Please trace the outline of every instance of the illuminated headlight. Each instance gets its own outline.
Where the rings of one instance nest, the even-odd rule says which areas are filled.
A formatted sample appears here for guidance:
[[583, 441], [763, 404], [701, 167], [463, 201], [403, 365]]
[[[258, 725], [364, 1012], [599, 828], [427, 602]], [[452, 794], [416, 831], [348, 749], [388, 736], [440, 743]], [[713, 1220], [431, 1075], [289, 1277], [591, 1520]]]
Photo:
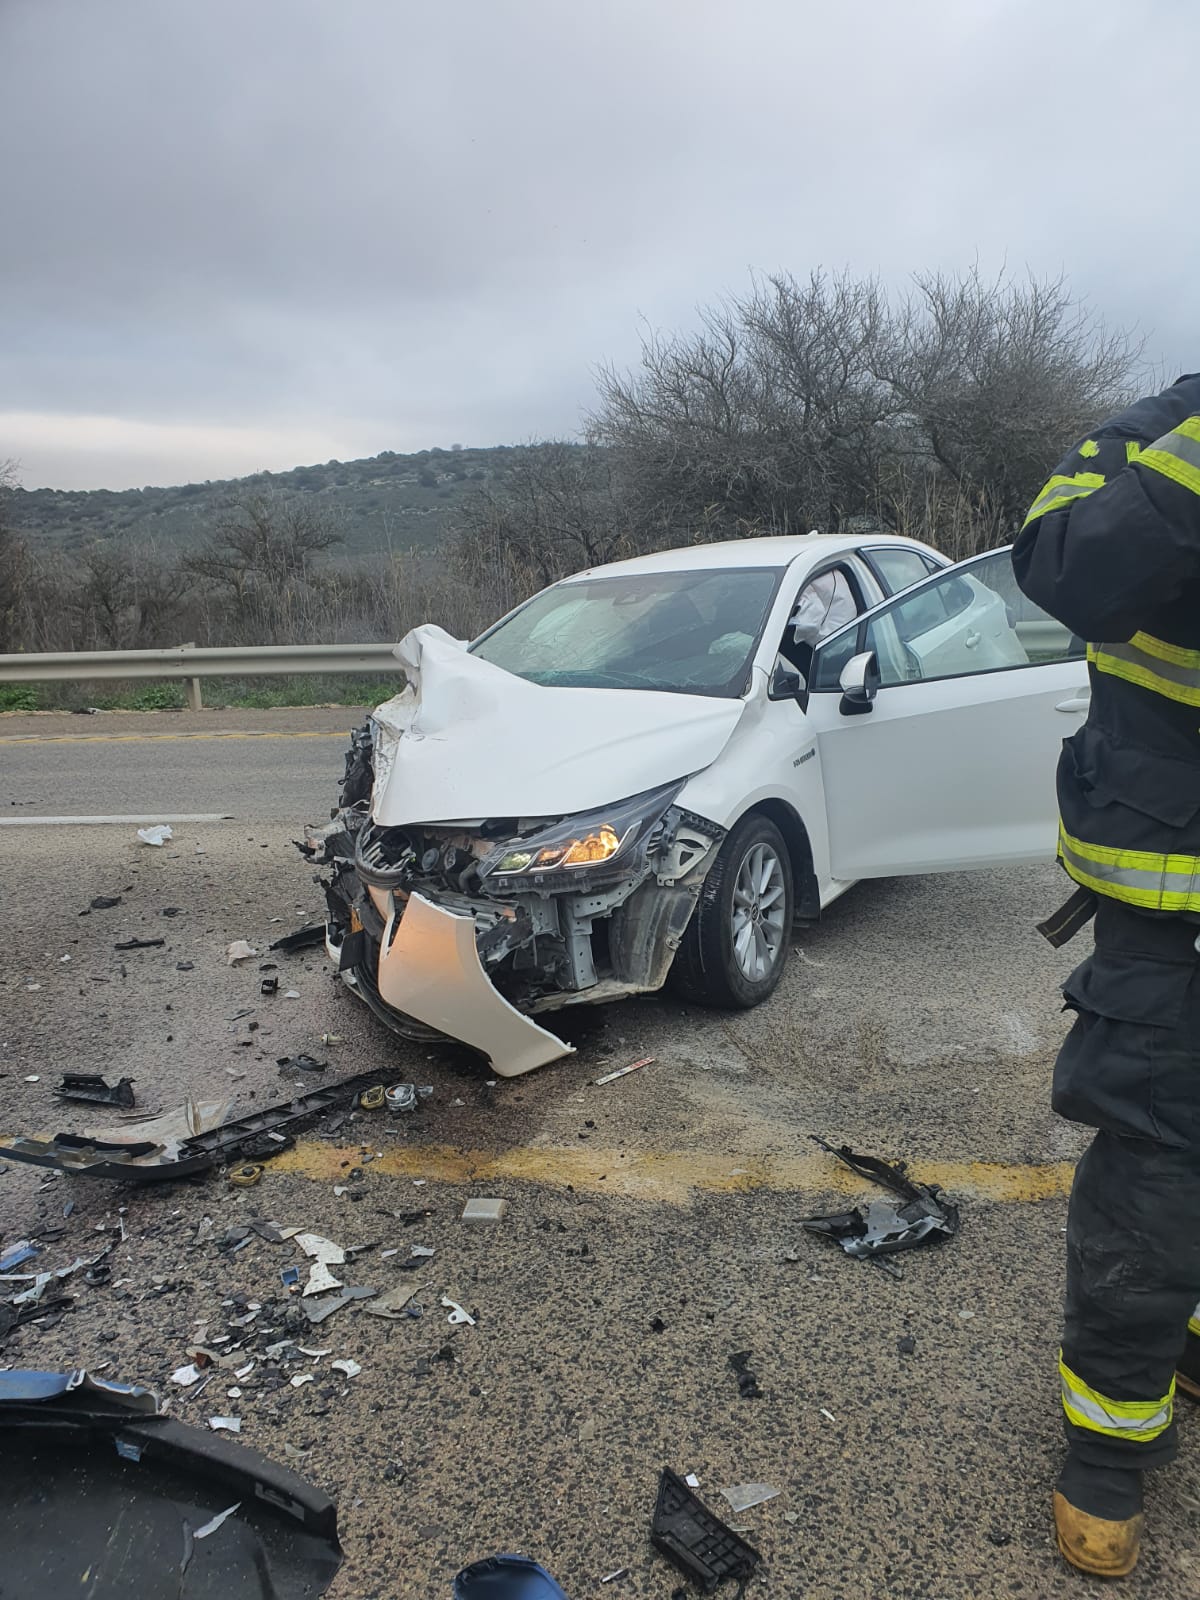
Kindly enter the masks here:
[[484, 878], [536, 877], [541, 874], [600, 867], [632, 855], [635, 848], [668, 808], [681, 785], [676, 783], [615, 804], [600, 811], [566, 819], [517, 844], [509, 842], [480, 867]]

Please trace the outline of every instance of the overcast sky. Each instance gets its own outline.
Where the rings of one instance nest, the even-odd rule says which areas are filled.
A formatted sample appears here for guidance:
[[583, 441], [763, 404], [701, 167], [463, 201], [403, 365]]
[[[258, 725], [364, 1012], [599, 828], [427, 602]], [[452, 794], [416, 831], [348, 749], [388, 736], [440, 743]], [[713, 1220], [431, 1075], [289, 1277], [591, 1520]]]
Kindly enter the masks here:
[[912, 271], [970, 266], [1068, 275], [1107, 317], [1145, 332], [1151, 356], [1175, 371], [1199, 366], [1195, 107], [1200, 11], [1193, 0], [717, 0], [0, 0], [0, 458], [17, 457], [25, 486], [127, 488], [455, 443], [482, 445], [574, 434], [593, 397], [597, 362], [635, 363], [643, 327], [688, 327], [698, 306], [747, 287], [750, 272], [845, 267], [901, 287]]

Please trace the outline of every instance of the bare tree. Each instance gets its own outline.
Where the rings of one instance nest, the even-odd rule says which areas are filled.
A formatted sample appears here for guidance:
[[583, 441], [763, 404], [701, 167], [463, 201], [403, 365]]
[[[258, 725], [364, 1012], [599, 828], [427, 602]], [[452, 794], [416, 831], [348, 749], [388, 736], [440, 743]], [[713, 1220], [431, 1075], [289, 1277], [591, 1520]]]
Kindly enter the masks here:
[[636, 553], [626, 511], [614, 475], [614, 462], [607, 452], [588, 446], [554, 441], [528, 447], [519, 453], [498, 488], [479, 492], [466, 508], [452, 542], [452, 559], [466, 581], [507, 605], [573, 571]]
[[1063, 279], [1012, 282], [1003, 277], [988, 281], [975, 270], [962, 276], [932, 275], [917, 279], [916, 290], [897, 313], [881, 370], [907, 416], [910, 451], [950, 480], [952, 496], [972, 509], [981, 543], [998, 543], [1013, 535], [1050, 467], [1091, 427], [1130, 401], [1141, 365], [1142, 343], [1124, 332], [1111, 330], [1085, 305], [1075, 299]]

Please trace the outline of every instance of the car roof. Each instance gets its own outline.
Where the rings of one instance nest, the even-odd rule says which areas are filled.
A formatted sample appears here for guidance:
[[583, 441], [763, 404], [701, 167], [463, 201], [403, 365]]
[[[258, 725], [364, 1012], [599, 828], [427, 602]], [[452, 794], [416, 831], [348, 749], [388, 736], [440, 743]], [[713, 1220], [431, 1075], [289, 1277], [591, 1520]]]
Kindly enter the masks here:
[[764, 567], [775, 568], [785, 567], [801, 556], [823, 557], [874, 545], [894, 544], [905, 548], [930, 549], [919, 542], [882, 532], [871, 534], [839, 534], [775, 535], [692, 545], [653, 553], [595, 567], [573, 574], [569, 582], [606, 574], [656, 573], [705, 569]]

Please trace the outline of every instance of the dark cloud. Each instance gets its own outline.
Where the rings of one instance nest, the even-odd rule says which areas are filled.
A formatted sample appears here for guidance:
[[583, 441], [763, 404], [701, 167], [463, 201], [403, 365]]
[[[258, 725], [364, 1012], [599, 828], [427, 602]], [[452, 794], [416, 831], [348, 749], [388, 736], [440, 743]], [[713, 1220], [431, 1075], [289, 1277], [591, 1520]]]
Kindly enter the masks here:
[[[1114, 321], [1139, 323], [1169, 367], [1197, 363], [1190, 280], [1198, 229], [1180, 186], [1189, 155], [1185, 130], [1200, 21], [1186, 3], [1156, 7], [1154, 25], [1171, 49], [1137, 47], [1143, 26], [1118, 0], [1095, 0], [1085, 11], [1018, 0], [820, 6], [789, 0], [601, 0], [587, 7], [537, 0], [407, 7], [384, 0], [209, 0], [187, 7], [140, 0], [5, 0], [0, 7], [0, 126], [8, 153], [0, 213], [0, 453], [24, 457], [27, 482], [120, 482], [122, 470], [175, 478], [246, 470], [234, 440], [284, 466], [324, 439], [346, 454], [464, 440], [481, 444], [574, 430], [590, 399], [593, 363], [636, 359], [640, 317], [675, 327], [758, 270], [848, 266], [901, 285], [912, 270], [970, 265], [1067, 274]], [[109, 425], [140, 426], [123, 455]]]

